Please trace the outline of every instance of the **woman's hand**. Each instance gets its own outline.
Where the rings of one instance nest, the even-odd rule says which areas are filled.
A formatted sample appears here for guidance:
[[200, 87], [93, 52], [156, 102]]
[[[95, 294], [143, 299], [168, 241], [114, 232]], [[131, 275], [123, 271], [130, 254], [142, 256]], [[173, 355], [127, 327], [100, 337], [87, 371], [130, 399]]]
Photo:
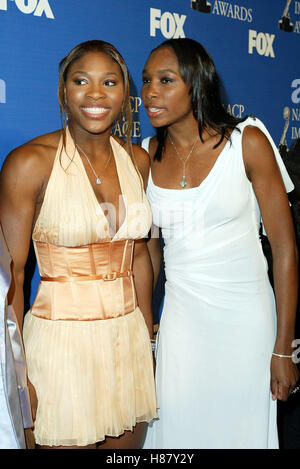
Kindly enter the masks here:
[[273, 355], [271, 361], [271, 383], [272, 399], [274, 400], [278, 399], [282, 401], [286, 401], [295, 387], [297, 382], [299, 378], [299, 372], [296, 365], [291, 358], [279, 357]]

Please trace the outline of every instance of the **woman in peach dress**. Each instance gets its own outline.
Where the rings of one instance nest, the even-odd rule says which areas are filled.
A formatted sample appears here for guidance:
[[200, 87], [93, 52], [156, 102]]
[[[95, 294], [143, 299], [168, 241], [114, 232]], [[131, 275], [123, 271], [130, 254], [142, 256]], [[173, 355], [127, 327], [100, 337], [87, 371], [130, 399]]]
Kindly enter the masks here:
[[33, 305], [25, 317], [23, 332], [35, 420], [34, 432], [36, 444], [41, 448], [140, 448], [143, 442], [148, 422], [157, 416], [151, 344], [152, 330], [151, 298], [152, 286], [152, 269], [145, 240], [151, 224], [151, 214], [142, 183], [148, 178], [149, 160], [145, 151], [131, 144], [128, 136], [126, 143], [111, 136], [113, 124], [125, 115], [129, 122], [128, 134], [130, 130], [129, 79], [125, 63], [118, 51], [110, 44], [100, 41], [88, 41], [77, 46], [61, 61], [58, 94], [62, 115], [67, 115], [68, 125], [61, 130], [38, 137], [11, 152], [3, 166], [1, 176], [1, 222], [13, 260], [14, 287], [9, 297], [23, 325], [23, 288], [24, 269], [32, 236], [41, 278], [41, 282]]

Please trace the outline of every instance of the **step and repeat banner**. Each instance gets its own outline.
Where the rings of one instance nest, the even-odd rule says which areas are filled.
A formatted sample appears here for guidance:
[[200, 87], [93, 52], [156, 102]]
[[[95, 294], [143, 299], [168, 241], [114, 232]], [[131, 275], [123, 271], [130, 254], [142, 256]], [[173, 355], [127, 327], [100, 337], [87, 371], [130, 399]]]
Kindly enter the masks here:
[[[189, 37], [198, 40], [208, 50], [214, 60], [221, 79], [224, 106], [235, 116], [255, 115], [264, 122], [279, 147], [288, 149], [300, 136], [300, 1], [290, 0], [235, 0], [229, 1], [209, 0], [0, 0], [0, 166], [9, 151], [35, 136], [55, 130], [60, 127], [59, 109], [56, 96], [58, 76], [58, 63], [77, 43], [92, 39], [100, 39], [113, 43], [124, 56], [132, 77], [131, 98], [134, 121], [132, 133], [134, 143], [140, 143], [143, 137], [155, 134], [143, 108], [140, 96], [141, 72], [150, 51], [164, 40], [171, 38]], [[35, 275], [28, 285], [28, 302], [32, 302], [39, 279], [35, 266], [30, 266]], [[126, 126], [124, 121], [115, 130], [116, 134], [122, 137]]]

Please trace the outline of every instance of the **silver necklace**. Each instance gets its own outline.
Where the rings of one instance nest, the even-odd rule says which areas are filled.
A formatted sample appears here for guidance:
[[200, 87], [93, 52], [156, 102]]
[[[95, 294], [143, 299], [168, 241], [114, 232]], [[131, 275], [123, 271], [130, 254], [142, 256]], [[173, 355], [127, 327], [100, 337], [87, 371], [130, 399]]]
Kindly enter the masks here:
[[177, 149], [176, 146], [171, 137], [169, 133], [168, 135], [169, 139], [176, 152], [176, 153], [182, 162], [183, 164], [183, 169], [182, 178], [179, 184], [183, 189], [187, 184], [185, 172], [185, 167], [187, 162], [193, 151], [197, 141], [198, 141], [198, 135], [188, 155], [185, 160], [182, 158]]
[[[82, 148], [76, 143], [76, 146], [82, 153], [86, 158], [89, 165], [96, 179], [96, 184], [99, 185], [101, 184], [101, 180], [100, 178], [95, 171], [91, 163], [89, 158]], [[102, 173], [104, 172], [109, 163], [111, 156], [111, 144], [110, 146], [110, 150], [108, 158], [104, 168], [102, 171]]]

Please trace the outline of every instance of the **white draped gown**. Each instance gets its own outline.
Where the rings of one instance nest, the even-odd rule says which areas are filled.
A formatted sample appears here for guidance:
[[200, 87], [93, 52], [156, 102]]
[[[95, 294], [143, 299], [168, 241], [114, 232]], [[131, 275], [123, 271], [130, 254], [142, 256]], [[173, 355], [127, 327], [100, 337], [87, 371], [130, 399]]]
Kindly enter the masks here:
[[[248, 125], [256, 126], [267, 136], [273, 148], [287, 191], [291, 191], [293, 187], [273, 140], [262, 122], [253, 118], [248, 118], [238, 125], [240, 132], [235, 129], [209, 174], [198, 187], [182, 190], [160, 188], [154, 184], [150, 173], [147, 193], [152, 209], [154, 224], [161, 227], [165, 244], [164, 253], [166, 279], [164, 305], [157, 340], [157, 355], [156, 376], [159, 419], [149, 425], [144, 448], [253, 449], [279, 448], [276, 421], [276, 401], [272, 400], [270, 388], [270, 362], [276, 334], [276, 315], [274, 294], [268, 278], [267, 263], [263, 254], [259, 233], [261, 217], [253, 189], [246, 175], [242, 154], [242, 136], [244, 128]], [[143, 146], [147, 149], [149, 138], [143, 141]]]

